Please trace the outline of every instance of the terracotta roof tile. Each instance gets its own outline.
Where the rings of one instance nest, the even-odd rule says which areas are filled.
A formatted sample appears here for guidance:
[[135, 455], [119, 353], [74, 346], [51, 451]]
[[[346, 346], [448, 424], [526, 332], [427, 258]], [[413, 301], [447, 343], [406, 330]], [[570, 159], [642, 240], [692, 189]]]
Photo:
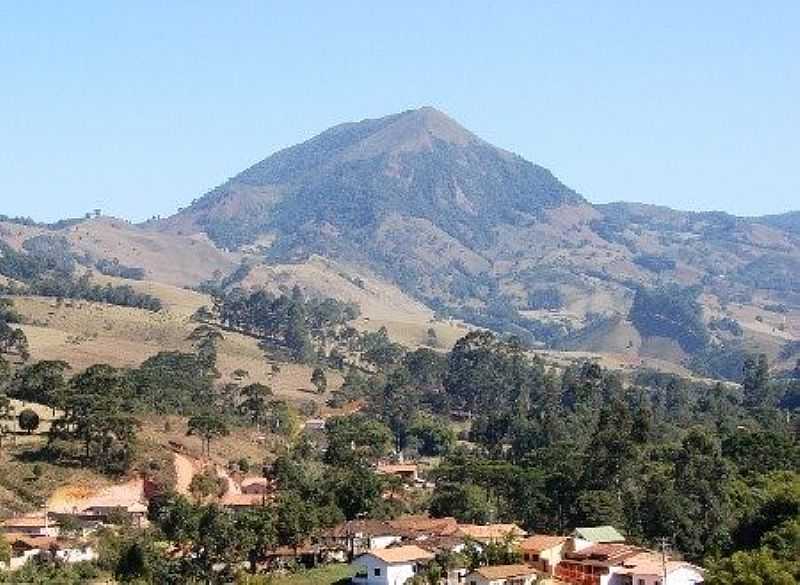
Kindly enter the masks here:
[[536, 553], [556, 547], [565, 543], [568, 537], [564, 536], [557, 536], [540, 534], [531, 536], [525, 539], [520, 543], [520, 547], [523, 551]]
[[407, 545], [402, 546], [371, 550], [363, 554], [373, 556], [389, 564], [397, 564], [413, 562], [417, 561], [430, 560], [434, 558], [433, 554], [415, 545]]
[[58, 522], [54, 520], [46, 520], [43, 515], [37, 515], [35, 516], [21, 516], [4, 519], [0, 525], [7, 527], [32, 527], [57, 526]]
[[432, 536], [447, 536], [457, 534], [459, 527], [457, 522], [453, 517], [437, 518], [432, 518], [425, 516], [408, 516], [388, 521], [387, 524], [393, 529], [399, 532], [401, 536], [412, 537], [421, 535]]
[[459, 532], [463, 535], [478, 541], [493, 540], [500, 540], [509, 536], [522, 537], [527, 533], [515, 524], [468, 525], [470, 524], [458, 525]]
[[504, 565], [480, 567], [475, 572], [490, 581], [502, 579], [506, 579], [539, 574], [538, 571], [526, 565], [518, 564], [513, 565]]

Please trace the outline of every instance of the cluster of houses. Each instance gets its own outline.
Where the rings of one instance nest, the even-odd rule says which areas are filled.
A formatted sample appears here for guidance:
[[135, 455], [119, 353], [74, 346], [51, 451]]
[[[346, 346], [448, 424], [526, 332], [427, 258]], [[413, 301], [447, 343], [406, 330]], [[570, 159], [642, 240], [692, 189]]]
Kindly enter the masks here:
[[[147, 503], [149, 494], [147, 482], [139, 481], [137, 490], [109, 489], [104, 493], [91, 498], [81, 505], [70, 505], [33, 514], [16, 516], [0, 521], [0, 534], [11, 547], [11, 557], [9, 562], [0, 561], [0, 570], [15, 570], [21, 567], [29, 560], [36, 558], [46, 558], [68, 563], [96, 560], [98, 554], [90, 536], [100, 527], [124, 523], [141, 528], [147, 524]], [[271, 481], [263, 477], [242, 477], [230, 482], [218, 503], [225, 508], [236, 511], [262, 506], [271, 498], [274, 491]]]
[[443, 554], [452, 560], [469, 546], [480, 548], [492, 543], [502, 543], [519, 551], [519, 563], [505, 565], [485, 566], [470, 570], [464, 562], [448, 567], [441, 579], [442, 585], [535, 585], [553, 584], [576, 585], [695, 585], [704, 581], [703, 569], [690, 563], [669, 558], [664, 554], [626, 543], [624, 536], [611, 526], [579, 528], [569, 535], [559, 536], [539, 534], [529, 535], [514, 524], [472, 525], [461, 524], [452, 518], [409, 517], [388, 521], [355, 521], [346, 523], [324, 534], [320, 540], [320, 551], [344, 551], [357, 570], [352, 580], [353, 585], [402, 585], [417, 575], [425, 572], [429, 564]]
[[46, 557], [66, 563], [95, 560], [97, 556], [96, 548], [85, 538], [85, 528], [78, 523], [79, 530], [74, 533], [62, 534], [61, 524], [56, 514], [46, 513], [13, 517], [0, 522], [0, 536], [10, 545], [11, 554], [8, 562], [0, 561], [0, 570], [17, 570], [33, 558]]

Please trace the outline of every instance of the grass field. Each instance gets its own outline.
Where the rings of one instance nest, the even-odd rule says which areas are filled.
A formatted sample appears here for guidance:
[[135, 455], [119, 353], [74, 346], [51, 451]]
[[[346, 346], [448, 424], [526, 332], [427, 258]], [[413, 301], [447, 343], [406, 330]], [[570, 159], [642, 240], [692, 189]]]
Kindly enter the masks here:
[[350, 578], [356, 573], [349, 565], [341, 564], [336, 564], [290, 574], [282, 575], [256, 576], [246, 578], [240, 581], [240, 585], [344, 585], [350, 583]]
[[[13, 297], [14, 306], [27, 322], [22, 327], [29, 341], [33, 360], [63, 360], [69, 363], [74, 373], [99, 362], [118, 367], [135, 367], [157, 352], [174, 350], [189, 351], [192, 347], [187, 337], [197, 324], [189, 319], [195, 308], [208, 300], [206, 296], [165, 285], [141, 285], [166, 289], [167, 308], [157, 313], [144, 310], [83, 301], [67, 300], [59, 304], [56, 299], [39, 297]], [[321, 404], [327, 397], [315, 394], [310, 379], [313, 368], [307, 366], [268, 359], [254, 338], [226, 331], [219, 347], [218, 365], [223, 381], [228, 381], [233, 370], [244, 369], [250, 374], [246, 382], [259, 382], [270, 386], [277, 397], [297, 402], [312, 400]], [[328, 372], [328, 388], [332, 390], [341, 386], [342, 376], [336, 372]], [[278, 365], [281, 371], [273, 372], [272, 365]]]

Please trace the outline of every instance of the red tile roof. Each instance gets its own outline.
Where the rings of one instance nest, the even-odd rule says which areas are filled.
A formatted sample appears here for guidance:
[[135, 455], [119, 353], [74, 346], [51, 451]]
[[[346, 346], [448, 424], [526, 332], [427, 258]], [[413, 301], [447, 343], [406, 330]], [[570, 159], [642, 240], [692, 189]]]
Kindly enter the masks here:
[[401, 535], [410, 538], [421, 535], [430, 536], [447, 536], [457, 534], [459, 527], [457, 522], [453, 517], [437, 518], [432, 518], [425, 516], [408, 516], [388, 521], [387, 524]]
[[490, 581], [534, 575], [540, 574], [539, 572], [527, 565], [519, 564], [513, 565], [504, 565], [480, 567], [475, 572]]
[[567, 541], [568, 537], [564, 536], [557, 536], [540, 534], [531, 536], [523, 540], [520, 544], [520, 548], [526, 552], [537, 553], [554, 548], [563, 544]]
[[565, 555], [566, 559], [591, 564], [605, 566], [613, 566], [622, 564], [624, 560], [646, 551], [646, 549], [625, 544], [596, 544], [578, 551], [570, 552]]
[[503, 524], [477, 525], [463, 524], [458, 526], [459, 533], [467, 537], [480, 541], [497, 540], [501, 540], [510, 536], [517, 538], [525, 536], [525, 531], [515, 524]]
[[363, 554], [370, 555], [382, 560], [388, 564], [399, 564], [427, 560], [431, 560], [435, 557], [433, 554], [415, 545], [406, 545], [404, 546], [392, 547], [383, 549], [371, 550]]

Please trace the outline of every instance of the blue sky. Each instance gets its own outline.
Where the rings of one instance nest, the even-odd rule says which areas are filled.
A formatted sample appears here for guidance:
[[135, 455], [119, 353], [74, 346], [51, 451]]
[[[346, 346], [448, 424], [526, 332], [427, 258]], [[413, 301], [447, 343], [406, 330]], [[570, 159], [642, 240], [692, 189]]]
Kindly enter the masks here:
[[0, 213], [27, 215], [47, 221], [95, 209], [138, 220], [154, 214], [166, 215], [279, 148], [300, 142], [336, 123], [383, 115], [422, 105], [435, 105], [487, 140], [545, 166], [592, 201], [633, 200], [698, 210], [721, 209], [741, 214], [773, 213], [800, 208], [800, 2], [508, 2], [199, 2], [17, 2], [0, 0]]

